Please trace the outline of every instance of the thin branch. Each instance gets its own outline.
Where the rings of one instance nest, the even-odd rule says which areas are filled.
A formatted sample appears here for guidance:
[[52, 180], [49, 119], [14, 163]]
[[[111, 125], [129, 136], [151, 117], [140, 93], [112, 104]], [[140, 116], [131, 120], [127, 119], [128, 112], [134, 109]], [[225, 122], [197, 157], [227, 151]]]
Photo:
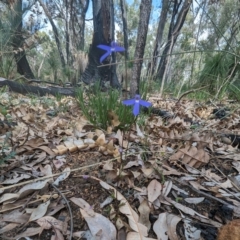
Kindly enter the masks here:
[[176, 106], [178, 104], [183, 97], [193, 92], [195, 92], [199, 90], [203, 89], [209, 86], [210, 85], [208, 85], [195, 89], [190, 90], [185, 92], [181, 95], [176, 103]]
[[70, 234], [69, 239], [71, 240], [73, 235], [73, 217], [71, 208], [68, 201], [65, 196], [54, 184], [50, 183], [51, 186], [59, 193], [66, 203], [67, 205], [70, 216]]

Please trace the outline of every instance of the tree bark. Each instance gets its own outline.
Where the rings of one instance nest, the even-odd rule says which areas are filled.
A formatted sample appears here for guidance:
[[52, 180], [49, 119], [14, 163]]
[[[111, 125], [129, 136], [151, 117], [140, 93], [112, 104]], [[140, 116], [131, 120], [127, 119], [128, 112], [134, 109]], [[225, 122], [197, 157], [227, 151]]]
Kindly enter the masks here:
[[[72, 34], [72, 39], [73, 47], [78, 50], [84, 50], [84, 45], [85, 33], [84, 35], [85, 29], [85, 19], [86, 13], [88, 9], [89, 5], [89, 0], [80, 0], [82, 1], [71, 0], [70, 7], [70, 18]], [[79, 13], [80, 11], [80, 15]]]
[[[100, 44], [106, 45], [110, 45], [114, 38], [114, 15], [113, 0], [92, 0], [93, 6], [93, 16], [94, 32], [92, 42], [90, 46], [88, 57], [89, 60], [86, 68], [80, 79], [82, 81], [87, 84], [96, 83], [94, 82], [100, 81], [100, 84], [103, 85], [105, 81], [110, 81], [111, 86], [116, 88], [120, 88], [120, 84], [117, 77], [116, 72], [116, 65], [100, 66], [100, 58], [105, 52], [96, 46]], [[110, 64], [109, 57], [104, 61], [104, 64]], [[115, 61], [115, 55], [113, 52], [112, 56], [113, 64]]]
[[24, 45], [24, 39], [22, 33], [22, 18], [23, 14], [22, 7], [22, 0], [18, 0], [13, 4], [13, 8], [12, 13], [13, 11], [12, 17], [13, 15], [12, 22], [12, 29], [13, 31], [12, 44], [14, 51], [14, 56], [17, 66], [17, 72], [22, 75], [29, 79], [33, 79], [35, 78], [33, 73], [29, 65], [23, 45]]
[[68, 0], [65, 0], [65, 20], [64, 18], [65, 22], [65, 35], [66, 43], [65, 41], [66, 51], [66, 57], [67, 65], [73, 64], [72, 63], [72, 61], [70, 49], [70, 37], [69, 20], [69, 16], [70, 18], [69, 11], [69, 4]]
[[154, 46], [153, 55], [152, 53], [153, 58], [152, 59], [151, 64], [149, 64], [147, 72], [149, 73], [147, 74], [151, 76], [155, 73], [158, 60], [158, 56], [160, 52], [160, 48], [161, 46], [164, 29], [167, 21], [167, 15], [169, 7], [169, 0], [163, 0], [162, 3], [162, 8], [158, 25], [157, 34]]
[[141, 1], [140, 10], [140, 15], [138, 27], [138, 32], [135, 51], [134, 57], [135, 61], [133, 66], [132, 79], [131, 83], [130, 84], [130, 96], [133, 97], [137, 94], [139, 93], [139, 87], [140, 79], [142, 64], [142, 59], [144, 55], [144, 52], [145, 48], [148, 29], [149, 20], [151, 11], [152, 0], [143, 0]]
[[121, 12], [122, 16], [123, 28], [124, 41], [125, 55], [125, 56], [126, 61], [129, 57], [128, 50], [128, 28], [127, 21], [126, 8], [126, 4], [125, 0], [120, 0]]

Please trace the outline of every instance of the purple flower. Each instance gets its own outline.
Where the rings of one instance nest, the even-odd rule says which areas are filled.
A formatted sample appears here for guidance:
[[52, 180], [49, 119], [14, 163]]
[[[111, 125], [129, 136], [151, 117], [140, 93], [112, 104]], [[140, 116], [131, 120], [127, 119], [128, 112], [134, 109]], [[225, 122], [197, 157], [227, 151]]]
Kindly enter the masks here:
[[152, 104], [149, 102], [145, 101], [141, 99], [140, 95], [138, 95], [136, 94], [134, 99], [130, 99], [122, 101], [123, 104], [127, 106], [133, 105], [133, 112], [134, 116], [137, 116], [139, 113], [140, 109], [140, 105], [146, 107], [150, 107]]
[[111, 46], [103, 45], [101, 45], [101, 44], [97, 46], [97, 47], [106, 51], [107, 51], [100, 59], [100, 63], [109, 56], [110, 56], [112, 52], [121, 52], [125, 51], [125, 48], [119, 46], [116, 42], [112, 41], [111, 44]]

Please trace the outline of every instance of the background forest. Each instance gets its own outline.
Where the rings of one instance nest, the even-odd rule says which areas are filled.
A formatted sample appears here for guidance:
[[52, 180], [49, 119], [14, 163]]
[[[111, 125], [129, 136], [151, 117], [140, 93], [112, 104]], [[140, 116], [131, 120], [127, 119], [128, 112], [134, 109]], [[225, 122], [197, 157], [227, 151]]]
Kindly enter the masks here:
[[0, 0], [0, 239], [61, 240], [65, 239], [114, 240], [240, 240], [240, 73], [240, 26], [240, 0]]
[[[239, 98], [239, 29], [240, 3], [236, 0], [165, 0], [159, 1], [141, 0], [91, 0], [0, 0], [0, 76], [11, 80], [24, 79], [35, 79], [62, 85], [70, 83], [74, 86], [79, 82], [91, 83], [99, 80], [104, 84], [109, 81], [113, 87], [118, 87], [125, 82], [124, 87], [132, 87], [131, 96], [137, 90], [141, 76], [141, 80], [148, 81], [150, 88], [157, 90], [161, 94], [165, 91], [179, 95], [187, 90], [201, 88], [200, 92], [195, 95], [202, 98], [207, 96], [222, 97], [226, 95], [235, 98]], [[114, 63], [116, 61], [121, 64], [99, 68], [100, 63], [98, 59], [104, 52], [100, 50], [95, 51], [94, 47], [99, 44], [109, 45], [114, 40], [126, 49], [125, 54], [114, 54], [106, 60], [104, 64]], [[107, 72], [111, 72], [110, 76]]]

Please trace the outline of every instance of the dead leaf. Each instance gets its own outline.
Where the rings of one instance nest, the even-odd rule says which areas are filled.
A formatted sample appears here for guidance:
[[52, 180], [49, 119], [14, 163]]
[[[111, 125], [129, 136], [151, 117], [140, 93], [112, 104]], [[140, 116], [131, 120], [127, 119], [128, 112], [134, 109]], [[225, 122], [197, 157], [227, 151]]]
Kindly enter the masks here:
[[166, 220], [168, 229], [167, 233], [170, 240], [177, 240], [179, 239], [177, 235], [177, 231], [176, 228], [179, 221], [181, 221], [182, 218], [179, 217], [173, 214], [171, 214], [167, 213], [167, 215]]
[[185, 198], [184, 201], [188, 202], [186, 203], [194, 204], [198, 204], [202, 202], [202, 200], [203, 202], [205, 198], [204, 197], [201, 197], [197, 198]]
[[139, 213], [140, 213], [139, 222], [140, 223], [147, 227], [149, 232], [150, 229], [151, 227], [150, 219], [149, 221], [150, 208], [148, 204], [148, 202], [145, 198], [141, 203], [138, 209]]
[[144, 138], [144, 135], [140, 129], [137, 123], [136, 124], [137, 136], [141, 137], [139, 138]]
[[28, 174], [22, 174], [18, 177], [16, 177], [12, 179], [8, 179], [1, 183], [4, 184], [13, 184], [17, 183], [22, 180], [24, 179], [28, 179], [32, 177]]
[[66, 179], [67, 179], [70, 174], [70, 168], [68, 167], [64, 169], [62, 174], [55, 180], [53, 184], [57, 186], [58, 186], [60, 182]]
[[211, 169], [205, 170], [203, 167], [201, 170], [202, 175], [208, 180], [210, 179], [211, 181], [211, 179], [216, 181], [218, 182], [222, 180], [222, 177], [221, 177], [213, 172], [212, 171]]
[[199, 230], [195, 227], [190, 224], [191, 222], [189, 220], [185, 219], [183, 220], [184, 222], [184, 227], [185, 231], [184, 231], [186, 239], [197, 240], [199, 240], [201, 236], [200, 237], [201, 231], [202, 230]]
[[110, 220], [100, 214], [97, 213], [93, 216], [88, 215], [87, 212], [82, 209], [79, 210], [87, 223], [90, 230], [93, 236], [94, 236], [100, 233], [101, 239], [104, 240], [116, 240], [116, 235], [117, 235], [115, 226], [114, 226]]
[[163, 196], [167, 196], [171, 190], [172, 188], [172, 184], [173, 186], [172, 181], [166, 181], [163, 186], [162, 193]]
[[111, 124], [113, 127], [119, 126], [120, 124], [119, 118], [118, 117], [115, 112], [114, 112], [111, 110], [109, 110], [108, 113], [108, 117], [110, 118]]
[[166, 219], [167, 214], [166, 212], [164, 213], [159, 214], [158, 218], [153, 225], [153, 229], [158, 238], [158, 240], [168, 240], [167, 230], [168, 230]]
[[118, 231], [117, 240], [126, 240], [127, 236], [126, 229], [123, 227]]
[[44, 216], [47, 211], [48, 207], [50, 203], [50, 200], [48, 200], [48, 201], [39, 205], [38, 206], [38, 207], [34, 209], [30, 217], [29, 222], [34, 221]]
[[52, 158], [53, 156], [54, 158], [55, 154], [49, 147], [45, 146], [41, 146], [37, 147], [37, 148], [42, 150], [49, 154]]
[[2, 215], [1, 220], [2, 222], [7, 221], [5, 222], [19, 223], [24, 224], [29, 221], [30, 214], [20, 212], [17, 208], [16, 210], [14, 210], [10, 212], [6, 213]]
[[97, 146], [104, 146], [106, 143], [105, 135], [103, 132], [97, 139], [95, 143]]
[[148, 192], [148, 200], [150, 203], [151, 204], [159, 197], [161, 193], [162, 187], [161, 182], [160, 184], [157, 180], [153, 179], [155, 180], [152, 180], [149, 184], [147, 188]]
[[[50, 164], [45, 165], [44, 167], [40, 166], [41, 172], [41, 174], [42, 172], [44, 176], [48, 176], [52, 175], [52, 168]], [[51, 180], [53, 180], [52, 178]]]
[[109, 197], [106, 198], [103, 203], [100, 204], [100, 208], [102, 208], [109, 204], [113, 201], [113, 198], [109, 196]]
[[127, 240], [156, 240], [156, 239], [145, 237], [140, 235], [139, 233], [135, 232], [129, 232], [127, 235]]
[[35, 182], [25, 185], [24, 187], [19, 190], [19, 195], [20, 195], [19, 197], [21, 198], [28, 195], [29, 194], [35, 190], [39, 190], [43, 189], [46, 185], [48, 183], [49, 179], [46, 179], [46, 180]]
[[84, 199], [80, 198], [72, 197], [73, 198], [69, 199], [81, 208], [84, 209], [84, 210], [89, 216], [94, 217], [95, 213], [93, 209]]
[[210, 191], [207, 189], [197, 182], [191, 181], [188, 182], [196, 189], [199, 190], [203, 189], [201, 190]]
[[64, 240], [64, 238], [62, 234], [59, 229], [55, 229], [54, 232], [55, 234], [51, 236], [51, 240]]
[[123, 169], [127, 169], [132, 167], [133, 166], [137, 166], [141, 165], [138, 160], [134, 160], [136, 161], [129, 161], [123, 168]]
[[220, 187], [225, 189], [226, 188], [232, 188], [233, 186], [230, 180], [231, 179], [228, 179], [224, 182], [219, 184], [221, 185], [219, 185]]
[[113, 163], [111, 160], [110, 162], [106, 162], [103, 167], [103, 169], [108, 170], [113, 170]]
[[2, 234], [16, 228], [21, 224], [18, 223], [10, 223], [8, 224], [3, 227], [1, 227], [0, 232], [0, 234]]
[[55, 202], [53, 207], [51, 203], [49, 207], [48, 206], [48, 210], [46, 214], [46, 215], [51, 216], [52, 216], [59, 211], [64, 208], [65, 208], [65, 206], [61, 201], [60, 203], [56, 205], [56, 204]]
[[143, 236], [147, 236], [147, 227], [146, 227], [140, 223], [138, 221], [139, 218], [137, 214], [131, 207], [123, 195], [114, 188], [105, 182], [101, 181], [100, 180], [100, 185], [106, 189], [108, 190], [112, 190], [114, 192], [114, 196], [120, 201], [119, 210], [122, 214], [125, 214], [129, 221], [129, 224], [131, 228], [139, 234], [140, 234], [141, 238]]
[[197, 215], [202, 218], [207, 218], [207, 217], [200, 214], [192, 209], [181, 204], [174, 201], [167, 197], [165, 197], [165, 200], [172, 204], [173, 205], [178, 209], [184, 212], [185, 213], [190, 215], [193, 216]]
[[27, 228], [27, 230], [22, 233], [19, 234], [15, 236], [15, 239], [19, 239], [28, 237], [36, 235], [41, 233], [42, 231], [41, 227], [33, 227], [31, 228]]
[[153, 168], [141, 168], [141, 170], [144, 174], [145, 177], [150, 177], [154, 171]]
[[64, 140], [64, 145], [68, 148], [69, 152], [72, 152], [70, 153], [77, 151], [78, 149], [78, 148], [74, 143], [72, 138], [71, 140], [65, 141]]
[[61, 230], [65, 229], [64, 228], [64, 222], [58, 220], [53, 217], [49, 216], [44, 216], [46, 217], [43, 217], [37, 220], [36, 222], [40, 225], [42, 229], [49, 229], [53, 228]]
[[15, 201], [19, 196], [19, 194], [13, 193], [7, 193], [3, 195], [0, 199], [0, 203], [5, 202], [9, 200]]

